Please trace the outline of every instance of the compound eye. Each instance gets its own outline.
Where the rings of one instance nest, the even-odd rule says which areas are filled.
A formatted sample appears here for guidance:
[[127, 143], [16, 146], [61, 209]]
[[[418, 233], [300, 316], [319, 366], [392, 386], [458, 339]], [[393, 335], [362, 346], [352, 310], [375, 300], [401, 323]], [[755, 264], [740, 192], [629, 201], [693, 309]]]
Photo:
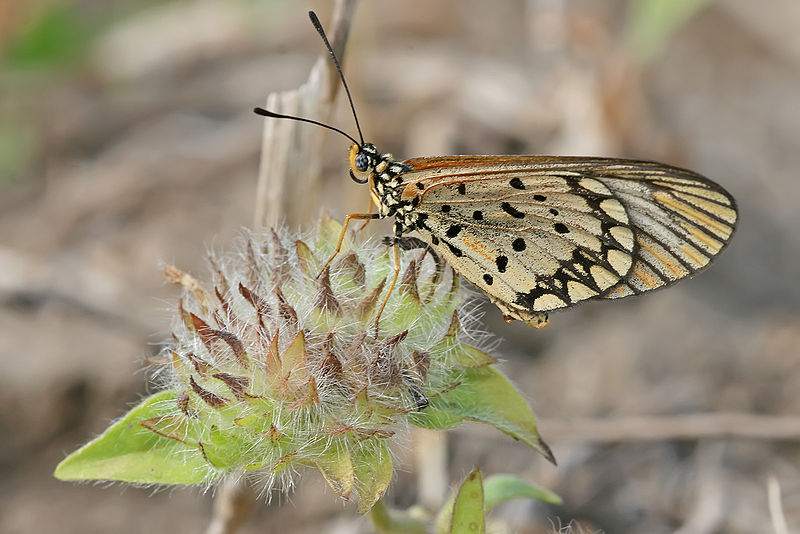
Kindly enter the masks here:
[[363, 172], [367, 170], [369, 166], [369, 157], [363, 152], [359, 152], [356, 156], [354, 161], [355, 167], [359, 172]]

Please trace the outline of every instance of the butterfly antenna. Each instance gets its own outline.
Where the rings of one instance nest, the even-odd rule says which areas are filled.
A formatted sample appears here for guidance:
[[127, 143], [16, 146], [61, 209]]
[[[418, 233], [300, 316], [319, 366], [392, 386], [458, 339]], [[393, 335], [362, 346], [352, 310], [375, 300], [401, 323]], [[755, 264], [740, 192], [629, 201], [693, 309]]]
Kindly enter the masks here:
[[274, 112], [259, 107], [255, 107], [253, 111], [259, 115], [272, 118], [289, 119], [317, 125], [341, 134], [350, 140], [355, 144], [362, 146], [354, 138], [342, 130], [340, 129], [324, 123], [310, 119], [296, 116], [282, 114]]
[[360, 146], [364, 146], [364, 140], [350, 91], [344, 76], [339, 62], [329, 41], [317, 16], [314, 11], [309, 11], [309, 17], [313, 25], [320, 35], [331, 56], [344, 87], [355, 121], [361, 143], [355, 143]]

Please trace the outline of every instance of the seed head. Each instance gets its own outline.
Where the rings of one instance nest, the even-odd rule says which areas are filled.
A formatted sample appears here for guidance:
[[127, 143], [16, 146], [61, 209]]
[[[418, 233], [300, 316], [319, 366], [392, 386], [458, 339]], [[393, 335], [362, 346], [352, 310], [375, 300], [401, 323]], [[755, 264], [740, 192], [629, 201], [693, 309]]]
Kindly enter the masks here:
[[158, 377], [176, 396], [169, 413], [139, 423], [157, 434], [192, 445], [205, 461], [208, 481], [230, 473], [251, 473], [264, 482], [265, 489], [292, 486], [292, 475], [301, 466], [317, 466], [336, 493], [347, 499], [354, 489], [359, 493], [362, 511], [368, 509], [387, 487], [392, 475], [390, 443], [404, 434], [410, 422], [437, 397], [457, 387], [464, 369], [488, 366], [496, 360], [472, 345], [485, 346], [487, 337], [477, 329], [469, 293], [460, 288], [459, 279], [431, 250], [404, 251], [399, 284], [390, 296], [376, 332], [375, 319], [394, 271], [391, 252], [382, 244], [363, 242], [348, 234], [337, 257], [323, 270], [323, 263], [332, 253], [342, 227], [329, 219], [322, 221], [316, 233], [302, 240], [281, 231], [245, 235], [236, 253], [210, 257], [213, 282], [206, 288], [189, 275], [171, 266], [165, 269], [166, 278], [186, 289], [177, 306], [173, 342], [162, 355]]

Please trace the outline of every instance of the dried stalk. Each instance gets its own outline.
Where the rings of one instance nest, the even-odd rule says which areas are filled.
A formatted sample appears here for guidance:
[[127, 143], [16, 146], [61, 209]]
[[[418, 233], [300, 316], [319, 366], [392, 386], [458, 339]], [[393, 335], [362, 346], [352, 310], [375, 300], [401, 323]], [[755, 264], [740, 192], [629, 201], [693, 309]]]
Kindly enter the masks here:
[[254, 494], [244, 478], [227, 478], [218, 490], [214, 504], [212, 520], [206, 530], [206, 534], [234, 534], [245, 522], [249, 517], [253, 509], [255, 502]]
[[[321, 162], [319, 157], [325, 133], [324, 129], [289, 120], [279, 120], [267, 118], [264, 123], [264, 130], [256, 199], [254, 228], [273, 227], [282, 221], [295, 228], [309, 221], [309, 208], [317, 210], [321, 178]], [[270, 94], [266, 100], [266, 109], [279, 113], [310, 118], [327, 123], [332, 112], [335, 98], [341, 82], [328, 54], [323, 52], [312, 69], [307, 81], [299, 89]], [[339, 60], [343, 62], [346, 43], [355, 7], [355, 0], [337, 0], [334, 10], [333, 19], [327, 30], [329, 40]]]
[[783, 509], [780, 485], [775, 475], [771, 474], [768, 478], [767, 483], [768, 505], [774, 533], [777, 534], [789, 534], [789, 530]]

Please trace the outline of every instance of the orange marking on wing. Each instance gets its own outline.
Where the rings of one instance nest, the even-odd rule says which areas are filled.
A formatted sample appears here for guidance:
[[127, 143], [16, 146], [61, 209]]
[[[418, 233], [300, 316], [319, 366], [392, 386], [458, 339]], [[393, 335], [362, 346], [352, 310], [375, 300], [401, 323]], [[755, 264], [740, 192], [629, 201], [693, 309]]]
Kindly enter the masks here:
[[685, 269], [675, 262], [667, 258], [648, 243], [642, 240], [638, 240], [641, 248], [647, 251], [652, 255], [678, 278], [685, 276], [687, 273]]
[[569, 168], [573, 170], [582, 167], [606, 167], [618, 170], [644, 169], [653, 168], [664, 170], [672, 170], [686, 174], [687, 171], [656, 163], [642, 161], [610, 158], [562, 156], [502, 155], [459, 155], [455, 156], [426, 157], [414, 158], [402, 162], [415, 171], [436, 168], [447, 168], [475, 166], [499, 166], [506, 164], [533, 166], [542, 165], [553, 166], [564, 169]]
[[699, 197], [693, 194], [685, 194], [676, 190], [673, 194], [678, 198], [688, 203], [688, 204], [696, 206], [727, 221], [732, 221], [736, 219], [736, 212], [728, 206], [720, 205], [719, 201], [715, 202], [705, 198]]
[[721, 249], [722, 243], [703, 232], [698, 228], [683, 221], [680, 224], [686, 231], [696, 239], [704, 244], [715, 254]]
[[676, 182], [694, 185], [704, 183], [708, 180], [691, 171], [659, 163], [637, 160], [595, 157], [554, 156], [472, 155], [429, 157], [413, 158], [402, 162], [413, 171], [452, 169], [472, 167], [492, 167], [500, 169], [506, 166], [545, 169], [556, 171], [571, 171], [580, 172], [585, 169], [607, 169], [609, 173], [621, 178], [634, 179], [652, 179], [656, 175], [660, 175], [671, 183]]
[[701, 267], [706, 265], [710, 260], [710, 259], [700, 254], [692, 247], [686, 244], [682, 244], [680, 248], [683, 253]]
[[484, 257], [487, 261], [492, 262], [494, 261], [496, 255], [480, 241], [472, 239], [466, 236], [461, 238], [461, 242], [465, 245], [471, 249], [476, 253]]
[[618, 294], [619, 295], [624, 295], [624, 290], [621, 285], [616, 285], [612, 290], [613, 292]]
[[651, 289], [657, 288], [663, 284], [658, 280], [642, 269], [641, 266], [638, 265], [633, 268], [633, 274], [640, 278], [645, 285]]
[[730, 227], [693, 208], [688, 205], [673, 198], [670, 194], [660, 191], [653, 194], [655, 199], [673, 210], [699, 222], [721, 236], [726, 237], [730, 235], [731, 231]]
[[[430, 178], [423, 178], [409, 181], [403, 183], [403, 189], [401, 193], [401, 200], [411, 201], [415, 196], [423, 196], [431, 186], [432, 182]], [[417, 187], [417, 183], [424, 183], [424, 190]]]

